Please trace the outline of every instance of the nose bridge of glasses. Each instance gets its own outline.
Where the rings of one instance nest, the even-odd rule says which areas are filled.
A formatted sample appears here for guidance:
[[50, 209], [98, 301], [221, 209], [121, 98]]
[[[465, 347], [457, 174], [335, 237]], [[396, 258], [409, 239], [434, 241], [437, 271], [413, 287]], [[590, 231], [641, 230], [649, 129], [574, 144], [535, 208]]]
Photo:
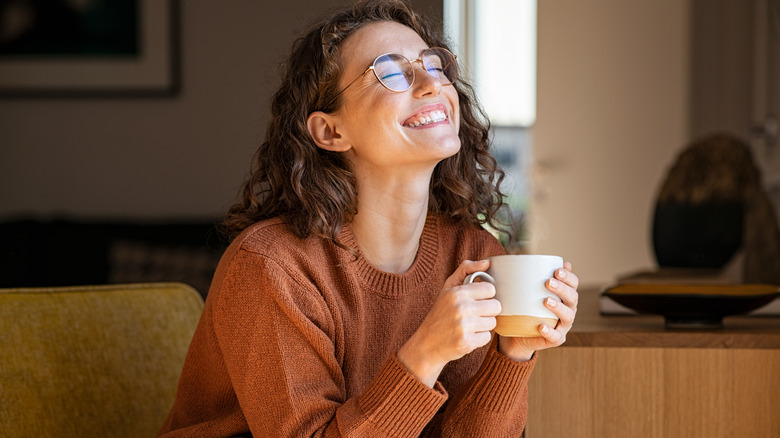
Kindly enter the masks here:
[[419, 64], [420, 69], [426, 74], [422, 78], [428, 78], [435, 79], [439, 81], [443, 79], [434, 74], [429, 70], [430, 66], [426, 65], [426, 64], [422, 55], [420, 58], [410, 61], [410, 65], [412, 66], [412, 70], [414, 70], [414, 65], [415, 63]]
[[413, 63], [418, 63], [421, 69], [429, 75], [431, 75], [431, 70], [428, 69], [434, 69], [435, 71], [435, 66], [427, 64], [423, 56], [421, 56], [421, 57], [415, 60], [409, 62], [413, 65], [415, 64]]
[[457, 77], [457, 68], [454, 62], [455, 56], [450, 54], [449, 57], [440, 52], [446, 49], [429, 49], [417, 59], [427, 74], [440, 80], [443, 84], [448, 85], [454, 82]]
[[425, 73], [418, 79], [424, 79], [426, 82], [431, 80], [438, 84], [439, 88], [444, 85], [449, 85], [451, 82], [444, 72], [441, 68], [434, 65], [426, 65], [423, 55], [421, 57], [411, 62], [412, 64], [419, 63], [421, 70]]

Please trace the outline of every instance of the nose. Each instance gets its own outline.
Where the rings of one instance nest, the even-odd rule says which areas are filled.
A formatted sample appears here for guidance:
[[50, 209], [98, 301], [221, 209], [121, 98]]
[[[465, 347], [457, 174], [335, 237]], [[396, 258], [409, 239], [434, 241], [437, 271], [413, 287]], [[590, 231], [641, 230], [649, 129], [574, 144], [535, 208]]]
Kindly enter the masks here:
[[415, 97], [422, 97], [428, 95], [438, 95], [442, 87], [442, 83], [440, 79], [428, 73], [421, 60], [416, 60], [413, 64], [417, 64], [420, 70], [415, 73], [415, 79], [413, 85], [413, 93]]

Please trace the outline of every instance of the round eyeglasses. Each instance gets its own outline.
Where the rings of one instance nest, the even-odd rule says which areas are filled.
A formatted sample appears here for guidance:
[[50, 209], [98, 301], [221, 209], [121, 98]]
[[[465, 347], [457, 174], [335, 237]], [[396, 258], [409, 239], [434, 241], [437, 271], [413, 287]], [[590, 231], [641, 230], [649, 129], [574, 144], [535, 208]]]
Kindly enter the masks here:
[[329, 107], [333, 102], [353, 84], [371, 70], [381, 84], [390, 91], [397, 92], [403, 92], [411, 88], [415, 79], [415, 72], [412, 64], [418, 61], [429, 75], [439, 80], [442, 85], [450, 85], [458, 79], [458, 69], [456, 56], [446, 49], [439, 47], [432, 47], [424, 50], [418, 59], [410, 61], [402, 55], [393, 53], [384, 54], [377, 57], [372, 65], [340, 91], [328, 103], [325, 108]]

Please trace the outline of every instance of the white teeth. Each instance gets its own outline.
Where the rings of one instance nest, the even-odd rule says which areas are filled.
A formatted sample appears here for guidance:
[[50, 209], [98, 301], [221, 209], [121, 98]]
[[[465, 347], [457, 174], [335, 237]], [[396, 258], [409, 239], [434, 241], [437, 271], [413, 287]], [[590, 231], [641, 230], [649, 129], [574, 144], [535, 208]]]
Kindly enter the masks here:
[[440, 110], [436, 110], [422, 116], [417, 120], [411, 122], [406, 126], [411, 127], [416, 127], [429, 124], [429, 123], [440, 122], [446, 120], [446, 114]]

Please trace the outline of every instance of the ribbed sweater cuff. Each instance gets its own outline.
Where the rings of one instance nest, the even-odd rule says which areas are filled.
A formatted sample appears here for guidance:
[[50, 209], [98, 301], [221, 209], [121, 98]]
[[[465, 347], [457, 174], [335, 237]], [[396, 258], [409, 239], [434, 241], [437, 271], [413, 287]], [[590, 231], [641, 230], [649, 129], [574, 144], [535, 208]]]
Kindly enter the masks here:
[[525, 389], [536, 361], [536, 352], [528, 362], [517, 362], [498, 352], [496, 348], [491, 348], [478, 373], [472, 389], [473, 393], [469, 396], [480, 409], [498, 413], [510, 411], [517, 407], [517, 403], [522, 403]]
[[405, 366], [398, 361], [397, 357], [392, 356], [386, 363], [360, 398], [359, 403], [360, 410], [378, 427], [390, 436], [418, 436], [426, 425], [434, 416], [447, 399], [446, 390], [437, 382], [434, 388], [429, 388], [407, 370]]

